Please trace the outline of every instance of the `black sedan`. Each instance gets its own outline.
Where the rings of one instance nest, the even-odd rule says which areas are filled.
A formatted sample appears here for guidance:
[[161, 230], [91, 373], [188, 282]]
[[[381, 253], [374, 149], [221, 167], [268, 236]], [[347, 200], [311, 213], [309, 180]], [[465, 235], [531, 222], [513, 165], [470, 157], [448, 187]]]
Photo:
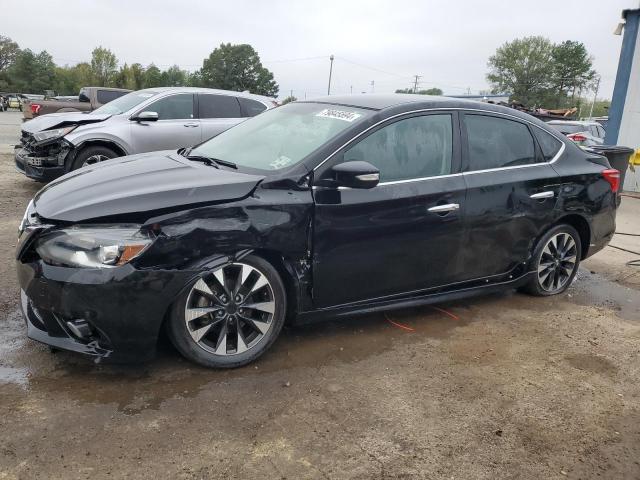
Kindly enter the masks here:
[[605, 158], [590, 154], [531, 116], [500, 106], [443, 98], [406, 95], [361, 95], [297, 102], [263, 113], [194, 148], [125, 157], [71, 172], [42, 189], [29, 205], [22, 223], [17, 251], [17, 268], [29, 337], [55, 347], [122, 361], [151, 357], [163, 326], [180, 353], [194, 361], [210, 367], [237, 367], [256, 359], [274, 343], [286, 319], [301, 322], [443, 301], [479, 293], [518, 288], [538, 296], [563, 293], [572, 283], [581, 260], [603, 248], [614, 234], [619, 171], [611, 169]]

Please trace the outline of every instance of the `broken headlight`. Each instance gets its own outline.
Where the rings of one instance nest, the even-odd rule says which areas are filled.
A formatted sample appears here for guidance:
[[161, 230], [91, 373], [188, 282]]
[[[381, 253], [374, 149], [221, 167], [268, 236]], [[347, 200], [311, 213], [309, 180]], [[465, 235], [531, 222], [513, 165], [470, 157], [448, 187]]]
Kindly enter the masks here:
[[72, 126], [50, 130], [46, 130], [34, 133], [33, 136], [34, 140], [39, 143], [52, 140], [58, 139], [63, 137], [75, 129], [78, 126], [74, 125]]
[[40, 257], [48, 264], [72, 267], [101, 268], [111, 268], [125, 264], [138, 256], [150, 246], [154, 238], [152, 233], [140, 230], [138, 226], [128, 225], [120, 226], [76, 226], [68, 228], [50, 231], [37, 240], [36, 250]]

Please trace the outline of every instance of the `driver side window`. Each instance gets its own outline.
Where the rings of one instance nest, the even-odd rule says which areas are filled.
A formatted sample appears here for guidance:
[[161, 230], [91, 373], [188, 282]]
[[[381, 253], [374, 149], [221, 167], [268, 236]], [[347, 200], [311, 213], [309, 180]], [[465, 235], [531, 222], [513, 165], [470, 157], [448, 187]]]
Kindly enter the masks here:
[[159, 100], [146, 107], [144, 111], [152, 111], [158, 113], [158, 120], [187, 119], [194, 119], [193, 104], [193, 94], [179, 94], [166, 97]]
[[380, 182], [398, 181], [451, 174], [452, 148], [452, 116], [448, 114], [434, 114], [407, 118], [393, 123], [379, 129], [345, 151], [342, 162], [361, 160], [367, 162], [378, 168], [380, 172]]

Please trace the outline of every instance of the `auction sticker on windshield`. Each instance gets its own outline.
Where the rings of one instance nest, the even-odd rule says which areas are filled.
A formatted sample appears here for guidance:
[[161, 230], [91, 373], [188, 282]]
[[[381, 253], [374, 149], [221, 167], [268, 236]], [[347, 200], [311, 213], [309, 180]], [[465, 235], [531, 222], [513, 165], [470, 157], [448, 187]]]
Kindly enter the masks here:
[[337, 119], [349, 122], [353, 122], [363, 115], [355, 112], [333, 109], [325, 109], [315, 115], [318, 117], [330, 118]]

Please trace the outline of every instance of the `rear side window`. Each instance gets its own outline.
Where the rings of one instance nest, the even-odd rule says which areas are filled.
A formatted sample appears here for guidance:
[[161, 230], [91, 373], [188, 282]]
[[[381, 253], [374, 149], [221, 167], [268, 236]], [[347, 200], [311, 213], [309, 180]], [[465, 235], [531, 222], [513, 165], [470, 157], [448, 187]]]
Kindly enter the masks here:
[[605, 136], [605, 131], [603, 127], [599, 125], [598, 124], [597, 129], [599, 138], [604, 138]]
[[480, 170], [530, 164], [536, 161], [534, 142], [533, 138], [527, 126], [519, 122], [496, 117], [466, 114], [464, 118], [467, 134], [469, 153], [469, 170]]
[[534, 134], [537, 140], [543, 155], [544, 161], [550, 161], [557, 154], [561, 147], [562, 143], [552, 135], [546, 132], [539, 128], [533, 128]]
[[187, 119], [193, 119], [193, 94], [176, 94], [161, 99], [153, 103], [144, 109], [148, 111], [158, 112], [158, 120]]
[[242, 117], [251, 117], [256, 115], [264, 111], [267, 107], [263, 104], [257, 101], [245, 98], [239, 97], [238, 99], [241, 105], [242, 109]]
[[450, 114], [438, 114], [414, 117], [398, 121], [379, 129], [346, 151], [343, 157], [344, 162], [356, 160], [368, 161], [379, 169], [381, 182], [404, 180], [451, 174], [452, 145], [452, 120]]
[[122, 96], [129, 92], [123, 91], [117, 91], [101, 90], [97, 90], [97, 101], [101, 104], [105, 104]]
[[224, 95], [202, 94], [199, 97], [199, 118], [203, 119], [208, 118], [241, 118], [240, 106], [236, 97]]

